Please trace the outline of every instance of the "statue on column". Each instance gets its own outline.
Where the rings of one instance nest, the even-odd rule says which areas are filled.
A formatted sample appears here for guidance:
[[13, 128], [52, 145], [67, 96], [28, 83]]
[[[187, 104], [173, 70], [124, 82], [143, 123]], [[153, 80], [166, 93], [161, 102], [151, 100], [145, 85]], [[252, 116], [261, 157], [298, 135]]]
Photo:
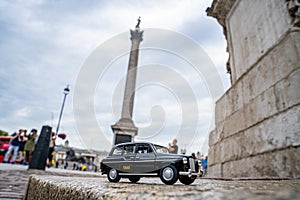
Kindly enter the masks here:
[[135, 28], [141, 28], [139, 26], [141, 21], [140, 18], [142, 17], [138, 16], [140, 17], [137, 19], [138, 22]]

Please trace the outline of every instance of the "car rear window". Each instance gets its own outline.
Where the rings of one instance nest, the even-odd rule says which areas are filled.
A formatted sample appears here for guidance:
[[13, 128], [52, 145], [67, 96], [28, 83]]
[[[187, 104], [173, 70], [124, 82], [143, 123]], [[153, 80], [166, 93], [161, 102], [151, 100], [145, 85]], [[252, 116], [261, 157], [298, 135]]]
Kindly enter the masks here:
[[112, 154], [113, 156], [122, 155], [123, 147], [124, 146], [119, 146], [121, 147], [117, 147], [113, 150]]
[[111, 154], [113, 156], [118, 156], [123, 155], [134, 154], [135, 149], [135, 145], [121, 145], [123, 146], [118, 146], [114, 148]]

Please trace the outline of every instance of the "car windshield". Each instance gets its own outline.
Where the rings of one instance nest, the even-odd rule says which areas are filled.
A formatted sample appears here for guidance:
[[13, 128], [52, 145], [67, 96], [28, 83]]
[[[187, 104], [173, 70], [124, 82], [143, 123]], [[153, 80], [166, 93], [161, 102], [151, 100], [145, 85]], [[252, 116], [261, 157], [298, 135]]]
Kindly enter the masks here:
[[168, 148], [164, 147], [165, 146], [154, 145], [157, 153], [160, 153], [169, 154]]

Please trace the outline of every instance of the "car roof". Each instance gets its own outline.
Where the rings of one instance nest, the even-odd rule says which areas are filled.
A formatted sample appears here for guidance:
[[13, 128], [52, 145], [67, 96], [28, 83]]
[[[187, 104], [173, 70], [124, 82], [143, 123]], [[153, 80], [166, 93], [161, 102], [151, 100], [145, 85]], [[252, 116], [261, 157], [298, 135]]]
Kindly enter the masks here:
[[161, 146], [161, 145], [154, 144], [150, 142], [148, 142], [144, 141], [146, 142], [142, 141], [140, 142], [130, 142], [122, 143], [115, 145], [115, 147], [120, 146], [126, 145], [137, 144], [147, 144]]

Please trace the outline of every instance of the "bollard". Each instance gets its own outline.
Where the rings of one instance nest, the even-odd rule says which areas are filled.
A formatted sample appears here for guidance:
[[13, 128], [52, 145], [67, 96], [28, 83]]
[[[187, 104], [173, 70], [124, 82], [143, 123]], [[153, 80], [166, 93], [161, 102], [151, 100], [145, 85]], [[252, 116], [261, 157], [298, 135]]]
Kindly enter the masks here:
[[34, 149], [32, 157], [29, 164], [29, 168], [27, 169], [32, 169], [45, 170], [46, 166], [46, 163], [48, 155], [49, 146], [52, 127], [48, 126], [43, 126], [37, 142]]

